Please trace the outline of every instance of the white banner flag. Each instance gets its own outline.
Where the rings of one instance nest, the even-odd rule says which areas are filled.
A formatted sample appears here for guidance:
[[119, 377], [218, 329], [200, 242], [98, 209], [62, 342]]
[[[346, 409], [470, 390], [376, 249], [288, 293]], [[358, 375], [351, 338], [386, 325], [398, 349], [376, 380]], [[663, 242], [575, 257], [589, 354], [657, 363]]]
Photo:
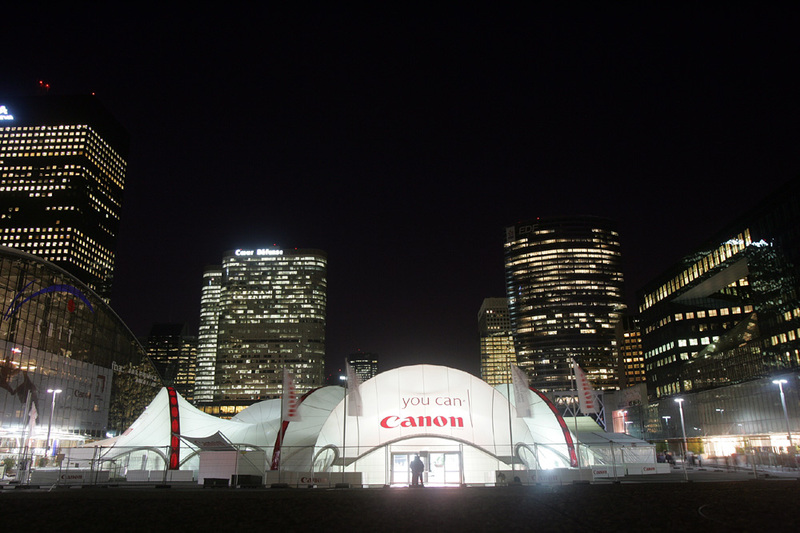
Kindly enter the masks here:
[[30, 407], [28, 423], [28, 438], [31, 438], [35, 429], [38, 417], [38, 413], [36, 408], [36, 404], [32, 402]]
[[348, 407], [347, 411], [349, 416], [363, 416], [363, 406], [360, 391], [361, 382], [359, 377], [348, 362], [346, 362], [347, 382], [347, 396]]
[[579, 406], [582, 413], [586, 414], [599, 412], [598, 403], [591, 385], [584, 371], [580, 368], [574, 358], [572, 361], [576, 383], [577, 393], [579, 401]]
[[530, 390], [526, 373], [516, 365], [511, 364], [511, 374], [514, 391], [516, 407], [517, 417], [532, 417], [532, 413], [530, 407]]
[[282, 421], [297, 421], [301, 420], [298, 410], [299, 404], [299, 399], [297, 396], [293, 377], [288, 370], [284, 368], [283, 375], [282, 411]]

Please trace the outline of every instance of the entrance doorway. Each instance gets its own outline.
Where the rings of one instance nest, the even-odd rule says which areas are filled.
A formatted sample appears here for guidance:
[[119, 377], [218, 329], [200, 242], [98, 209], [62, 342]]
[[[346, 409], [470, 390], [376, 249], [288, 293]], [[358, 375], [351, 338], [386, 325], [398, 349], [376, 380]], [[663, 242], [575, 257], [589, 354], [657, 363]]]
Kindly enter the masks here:
[[[462, 481], [461, 476], [461, 452], [420, 452], [420, 457], [424, 464], [423, 483], [430, 486], [460, 485]], [[410, 465], [417, 453], [399, 453], [393, 452], [391, 467], [391, 485], [411, 485]]]

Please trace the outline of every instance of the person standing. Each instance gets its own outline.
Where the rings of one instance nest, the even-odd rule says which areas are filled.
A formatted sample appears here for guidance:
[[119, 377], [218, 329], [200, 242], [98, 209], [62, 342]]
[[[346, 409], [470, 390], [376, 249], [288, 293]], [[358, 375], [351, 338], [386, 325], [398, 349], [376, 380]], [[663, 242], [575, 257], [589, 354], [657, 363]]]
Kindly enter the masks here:
[[417, 454], [410, 464], [412, 475], [412, 486], [424, 486], [422, 483], [422, 474], [424, 470], [424, 464]]

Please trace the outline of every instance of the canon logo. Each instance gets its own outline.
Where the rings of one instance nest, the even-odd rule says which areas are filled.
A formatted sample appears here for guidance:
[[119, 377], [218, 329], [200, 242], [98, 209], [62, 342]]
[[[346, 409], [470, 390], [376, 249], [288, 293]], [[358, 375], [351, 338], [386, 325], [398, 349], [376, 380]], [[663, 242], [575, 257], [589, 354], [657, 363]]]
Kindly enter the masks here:
[[381, 420], [380, 424], [382, 428], [392, 429], [400, 427], [464, 427], [463, 417], [427, 416], [406, 417], [402, 418], [394, 415], [390, 415]]

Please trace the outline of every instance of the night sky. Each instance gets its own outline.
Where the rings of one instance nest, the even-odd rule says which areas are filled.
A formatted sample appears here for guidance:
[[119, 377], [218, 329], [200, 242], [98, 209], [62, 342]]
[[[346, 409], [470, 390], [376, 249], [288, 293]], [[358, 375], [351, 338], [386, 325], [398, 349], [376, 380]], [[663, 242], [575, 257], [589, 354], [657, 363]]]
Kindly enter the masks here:
[[634, 305], [636, 291], [686, 252], [800, 173], [799, 11], [795, 8], [614, 7], [565, 2], [560, 9], [498, 9], [491, 4], [456, 3], [445, 9], [391, 4], [360, 10], [291, 3], [295, 8], [193, 4], [184, 9], [162, 5], [83, 9], [74, 7], [4, 8], [0, 96], [32, 92], [39, 79], [49, 82], [52, 94], [95, 93], [132, 135], [112, 307], [137, 335], [146, 335], [154, 322], [186, 322], [197, 328], [202, 270], [220, 262], [225, 250], [272, 245], [326, 250], [329, 262], [327, 349], [330, 369], [356, 350], [380, 353], [382, 369], [423, 362], [446, 364], [478, 374], [477, 312], [484, 297], [504, 296], [502, 245], [505, 225], [539, 216], [589, 214], [613, 217], [620, 223], [628, 304]]

